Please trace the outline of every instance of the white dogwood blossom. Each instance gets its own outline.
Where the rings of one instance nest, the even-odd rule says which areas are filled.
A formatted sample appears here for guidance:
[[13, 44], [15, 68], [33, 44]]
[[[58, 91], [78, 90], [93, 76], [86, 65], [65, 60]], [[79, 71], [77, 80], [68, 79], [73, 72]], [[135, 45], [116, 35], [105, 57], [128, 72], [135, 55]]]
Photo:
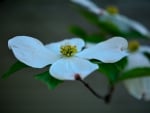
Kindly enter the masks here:
[[[119, 14], [117, 10], [114, 10], [114, 8], [108, 8], [109, 10], [106, 10], [99, 7], [93, 2], [91, 1], [93, 0], [70, 0], [74, 3], [81, 5], [81, 6], [86, 8], [90, 11], [100, 17], [99, 18], [99, 19], [104, 22], [111, 22], [118, 28], [125, 33], [128, 32], [133, 29], [134, 30], [140, 33], [145, 36], [150, 37], [150, 31], [144, 26], [140, 23], [134, 20], [130, 19], [123, 15]], [[113, 11], [109, 11], [111, 10], [112, 10]]]
[[[128, 63], [125, 69], [125, 71], [128, 71], [136, 68], [145, 67], [150, 67], [150, 62], [148, 58], [142, 53], [145, 53], [146, 52], [150, 54], [150, 47], [146, 46], [141, 46], [139, 47], [138, 43], [134, 41], [134, 42], [129, 43], [129, 49], [130, 53], [127, 57], [128, 61]], [[130, 94], [136, 98], [139, 99], [150, 100], [150, 77], [140, 77], [142, 78], [137, 78], [126, 80], [124, 82], [125, 86]]]
[[103, 9], [101, 9], [95, 4], [91, 1], [89, 0], [71, 0], [71, 1], [80, 5], [84, 7], [89, 8], [87, 9], [96, 14], [100, 14], [102, 10]]
[[101, 61], [105, 63], [113, 63], [119, 60], [127, 55], [126, 50], [128, 45], [127, 41], [123, 38], [119, 37], [115, 37], [100, 43], [90, 48], [82, 49], [86, 46], [83, 40], [79, 38], [66, 39], [62, 41], [45, 45], [44, 45], [38, 40], [34, 38], [27, 36], [16, 36], [8, 41], [8, 45], [9, 47], [13, 52], [16, 58], [21, 62], [22, 62], [27, 65], [36, 68], [42, 68], [46, 66], [51, 64], [49, 71], [52, 76], [60, 80], [75, 80], [75, 76], [78, 75], [83, 79], [89, 75], [91, 73], [99, 68], [97, 64], [95, 64], [89, 61], [91, 59], [96, 59]]

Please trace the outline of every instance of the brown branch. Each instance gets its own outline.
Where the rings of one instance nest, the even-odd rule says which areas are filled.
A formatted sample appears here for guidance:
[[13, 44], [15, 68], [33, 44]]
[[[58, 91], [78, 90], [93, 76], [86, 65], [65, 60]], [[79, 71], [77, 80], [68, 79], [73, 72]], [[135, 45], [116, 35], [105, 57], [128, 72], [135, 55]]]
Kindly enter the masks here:
[[76, 74], [78, 75], [75, 75], [75, 79], [81, 82], [90, 92], [98, 98], [100, 99], [104, 99], [104, 97], [100, 95], [91, 88], [88, 84], [89, 83], [87, 83], [83, 80], [81, 79], [80, 75]]
[[112, 95], [114, 91], [114, 86], [110, 86], [108, 93], [104, 96], [104, 100], [106, 104], [107, 102], [107, 104], [110, 103], [111, 99], [112, 99]]
[[89, 91], [99, 99], [105, 100], [103, 101], [106, 103], [110, 103], [112, 96], [112, 95], [114, 91], [114, 87], [112, 85], [110, 88], [108, 92], [105, 96], [102, 96], [98, 93], [92, 88], [90, 87], [88, 83], [87, 83], [83, 80], [81, 79], [80, 75], [76, 74], [78, 75], [75, 75], [75, 79], [81, 82]]

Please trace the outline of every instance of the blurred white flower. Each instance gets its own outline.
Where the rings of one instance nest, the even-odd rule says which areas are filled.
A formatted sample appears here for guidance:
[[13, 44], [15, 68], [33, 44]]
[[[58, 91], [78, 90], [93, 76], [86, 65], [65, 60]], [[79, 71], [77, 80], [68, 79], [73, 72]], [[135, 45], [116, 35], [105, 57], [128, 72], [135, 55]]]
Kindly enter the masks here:
[[[130, 19], [125, 16], [121, 15], [118, 13], [116, 13], [119, 11], [115, 10], [113, 9], [115, 8], [110, 8], [110, 9], [109, 11], [105, 10], [99, 7], [93, 2], [91, 1], [93, 0], [71, 0], [72, 2], [80, 5], [86, 8], [93, 13], [97, 15], [98, 15], [100, 20], [105, 22], [105, 21], [107, 22], [111, 22], [116, 25], [119, 29], [125, 33], [128, 32], [133, 29], [134, 30], [138, 32], [147, 37], [150, 37], [150, 31], [144, 26], [140, 23], [134, 20]], [[117, 12], [115, 13], [114, 11], [115, 11]], [[112, 9], [112, 11], [110, 11], [111, 10]]]
[[95, 4], [91, 1], [89, 0], [71, 0], [71, 1], [80, 5], [84, 7], [89, 8], [87, 9], [96, 14], [100, 14], [102, 12], [100, 11], [104, 11], [101, 9]]
[[[150, 47], [146, 46], [135, 47], [135, 46], [139, 46], [134, 42], [133, 44], [131, 41], [131, 47], [129, 42], [129, 52], [131, 48], [131, 50], [130, 54], [127, 56], [128, 62], [127, 67], [126, 65], [125, 71], [131, 70], [135, 68], [146, 67], [150, 67], [150, 63], [149, 59], [142, 53], [146, 52], [150, 54]], [[130, 94], [136, 98], [139, 99], [150, 100], [150, 77], [141, 77], [143, 78], [139, 78], [129, 79], [124, 81], [125, 86]]]
[[113, 38], [98, 44], [90, 48], [82, 49], [85, 45], [84, 41], [82, 39], [78, 38], [67, 39], [59, 42], [47, 44], [48, 45], [43, 45], [40, 41], [34, 38], [26, 36], [16, 36], [8, 41], [8, 45], [10, 49], [12, 49], [13, 52], [16, 58], [27, 65], [36, 68], [42, 68], [50, 64], [52, 64], [49, 70], [50, 74], [54, 77], [61, 80], [75, 80], [75, 76], [78, 75], [83, 79], [89, 75], [89, 74], [98, 69], [98, 65], [90, 62], [88, 59], [96, 59], [106, 63], [112, 63], [117, 61], [127, 55], [126, 50], [128, 45], [127, 41], [123, 38], [119, 37], [115, 37]]

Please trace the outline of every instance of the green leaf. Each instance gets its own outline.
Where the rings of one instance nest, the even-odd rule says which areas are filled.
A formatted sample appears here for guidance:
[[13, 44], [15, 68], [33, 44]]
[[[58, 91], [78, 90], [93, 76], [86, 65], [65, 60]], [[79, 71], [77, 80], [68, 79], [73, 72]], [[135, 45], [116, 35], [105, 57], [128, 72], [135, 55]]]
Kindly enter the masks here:
[[77, 26], [73, 25], [75, 26], [70, 26], [69, 31], [75, 35], [81, 37], [79, 38], [83, 38], [85, 41], [85, 39], [87, 35], [86, 33], [81, 27]]
[[119, 75], [120, 77], [120, 72], [121, 74], [127, 62], [127, 60], [128, 59], [124, 58], [123, 59], [115, 63], [105, 63], [99, 64], [99, 71], [105, 75], [108, 79], [110, 83], [110, 84], [114, 85], [113, 84], [117, 83], [118, 79]]
[[149, 60], [150, 62], [150, 54], [148, 52], [144, 52], [144, 54]]
[[86, 40], [87, 42], [98, 43], [102, 41], [104, 41], [105, 38], [103, 38], [105, 37], [100, 34], [90, 34], [92, 35], [88, 35], [86, 38]]
[[117, 62], [115, 64], [118, 69], [118, 70], [123, 71], [128, 61], [126, 56], [125, 58], [124, 56], [124, 58]]
[[117, 75], [118, 71], [115, 65], [116, 64], [108, 63], [103, 63], [98, 65], [100, 66], [99, 70], [100, 72], [107, 76], [108, 80], [109, 80], [110, 84], [114, 84], [117, 78], [118, 73]]
[[61, 83], [63, 82], [63, 81], [56, 79], [51, 76], [50, 75], [49, 71], [46, 71], [46, 72], [38, 74], [39, 75], [35, 75], [35, 79], [39, 80], [46, 84], [47, 85], [49, 89], [53, 89]]
[[85, 10], [85, 9], [80, 7], [80, 9], [78, 6], [78, 10], [80, 13], [82, 15], [91, 23], [95, 25], [99, 25], [99, 19], [97, 15], [87, 10]]
[[71, 26], [69, 30], [70, 30], [70, 32], [79, 37], [88, 42], [91, 42], [96, 43], [104, 40], [104, 36], [102, 36], [102, 35], [97, 33], [96, 35], [96, 33], [89, 35], [80, 27], [78, 26], [73, 25], [75, 26]]
[[119, 76], [118, 82], [123, 80], [135, 78], [139, 77], [150, 76], [150, 67], [144, 67], [142, 68], [136, 68], [123, 73], [120, 77]]
[[28, 66], [24, 64], [19, 61], [18, 61], [12, 65], [7, 72], [3, 74], [2, 78], [5, 79], [7, 79], [9, 76], [22, 69], [28, 67]]
[[126, 34], [125, 33], [120, 31], [120, 30], [115, 24], [110, 21], [100, 21], [99, 19], [99, 27], [98, 25], [99, 28], [104, 30], [112, 35], [116, 36], [114, 35], [121, 36], [126, 36]]

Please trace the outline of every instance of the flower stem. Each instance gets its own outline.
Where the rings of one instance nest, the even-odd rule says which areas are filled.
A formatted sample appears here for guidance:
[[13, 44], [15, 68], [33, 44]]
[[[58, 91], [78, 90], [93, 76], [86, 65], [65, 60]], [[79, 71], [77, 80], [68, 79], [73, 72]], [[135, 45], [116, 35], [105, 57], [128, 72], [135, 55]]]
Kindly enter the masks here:
[[112, 96], [113, 93], [115, 88], [113, 87], [115, 86], [110, 86], [109, 89], [108, 93], [104, 96], [104, 99], [105, 103], [108, 103], [106, 104], [110, 103]]
[[104, 99], [104, 97], [99, 94], [90, 87], [88, 83], [87, 83], [81, 79], [79, 81], [84, 84], [84, 86], [88, 89], [90, 89], [88, 90], [98, 98], [100, 99]]
[[76, 80], [80, 81], [89, 91], [99, 99], [105, 100], [103, 101], [108, 104], [109, 103], [110, 103], [112, 96], [112, 95], [114, 91], [114, 86], [110, 86], [109, 89], [108, 93], [104, 96], [101, 95], [97, 93], [94, 89], [90, 87], [90, 85], [83, 80], [81, 79], [79, 75], [77, 75], [75, 76]]
[[98, 98], [100, 99], [104, 99], [104, 97], [99, 94], [89, 86], [89, 84], [85, 82], [85, 81], [81, 79], [80, 75], [76, 74], [78, 75], [75, 75], [75, 79], [81, 82], [90, 92]]

